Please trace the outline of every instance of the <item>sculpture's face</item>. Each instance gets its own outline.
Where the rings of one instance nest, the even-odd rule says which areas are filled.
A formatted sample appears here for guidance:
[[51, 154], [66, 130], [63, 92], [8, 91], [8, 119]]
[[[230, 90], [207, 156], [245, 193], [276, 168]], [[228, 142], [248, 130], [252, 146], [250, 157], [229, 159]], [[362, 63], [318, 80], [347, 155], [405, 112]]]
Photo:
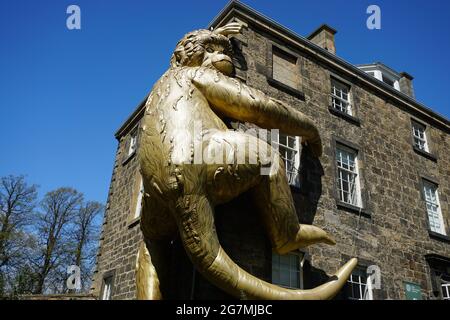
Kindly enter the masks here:
[[216, 69], [226, 75], [230, 76], [233, 72], [233, 66], [231, 58], [225, 52], [225, 48], [221, 44], [211, 43], [207, 43], [205, 47], [204, 55], [203, 57], [202, 66]]
[[234, 68], [231, 57], [232, 55], [232, 47], [230, 41], [226, 36], [207, 30], [198, 30], [187, 34], [178, 43], [171, 60], [171, 67], [182, 67], [182, 66], [197, 67], [201, 66], [217, 70], [225, 75], [230, 76], [233, 74]]

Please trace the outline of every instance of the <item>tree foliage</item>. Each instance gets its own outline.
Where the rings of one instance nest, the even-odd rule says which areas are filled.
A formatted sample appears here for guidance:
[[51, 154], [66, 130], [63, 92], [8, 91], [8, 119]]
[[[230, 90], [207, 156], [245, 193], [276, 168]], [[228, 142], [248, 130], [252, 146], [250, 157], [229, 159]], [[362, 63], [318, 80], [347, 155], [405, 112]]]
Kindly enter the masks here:
[[67, 269], [70, 265], [78, 265], [81, 270], [83, 289], [88, 291], [96, 254], [99, 231], [98, 218], [103, 211], [103, 205], [94, 201], [85, 201], [83, 194], [72, 188], [60, 188], [46, 193], [38, 203], [37, 186], [27, 184], [23, 176], [10, 176], [0, 178], [0, 297], [7, 296], [12, 297], [23, 294], [40, 294], [69, 292], [66, 285]]
[[37, 186], [33, 185], [29, 186], [26, 182], [24, 176], [14, 176], [10, 175], [5, 177], [0, 178], [0, 290], [3, 294], [11, 289], [11, 282], [19, 269], [28, 262], [29, 254], [28, 248], [32, 247], [33, 236], [26, 231], [31, 224], [37, 197]]

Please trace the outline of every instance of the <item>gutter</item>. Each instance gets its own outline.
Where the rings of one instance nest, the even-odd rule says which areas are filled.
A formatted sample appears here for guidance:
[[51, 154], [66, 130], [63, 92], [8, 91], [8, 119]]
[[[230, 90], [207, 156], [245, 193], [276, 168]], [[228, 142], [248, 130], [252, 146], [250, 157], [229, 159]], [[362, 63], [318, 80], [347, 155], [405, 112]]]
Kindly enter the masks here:
[[[231, 0], [207, 26], [208, 29], [218, 26], [225, 21], [223, 20], [235, 10], [239, 14], [245, 16], [253, 22], [279, 38], [283, 38], [295, 46], [303, 50], [307, 50], [310, 55], [314, 56], [317, 60], [322, 61], [348, 74], [352, 77], [376, 90], [382, 94], [401, 103], [409, 109], [410, 113], [418, 114], [426, 118], [428, 123], [433, 124], [437, 127], [441, 128], [445, 133], [450, 133], [450, 120], [414, 99], [369, 75], [352, 64], [318, 46], [307, 39], [259, 12], [237, 0]], [[119, 141], [123, 133], [129, 130], [131, 126], [135, 124], [139, 118], [148, 97], [148, 94], [122, 125], [115, 133], [115, 138]], [[275, 30], [270, 30], [267, 25]], [[245, 15], [253, 15], [253, 17]]]
[[448, 133], [450, 132], [450, 120], [421, 103], [371, 76], [350, 63], [320, 47], [310, 41], [304, 37], [281, 25], [272, 19], [258, 12], [252, 8], [236, 0], [231, 0], [221, 12], [209, 23], [208, 28], [220, 26], [224, 21], [234, 10], [244, 16], [249, 15], [250, 20], [256, 24], [262, 27], [269, 33], [275, 34], [278, 37], [283, 37], [291, 43], [303, 50], [307, 49], [309, 53], [318, 59], [338, 68], [362, 82], [368, 85], [391, 98], [392, 98], [405, 105], [414, 113], [418, 113], [427, 118], [433, 123]]

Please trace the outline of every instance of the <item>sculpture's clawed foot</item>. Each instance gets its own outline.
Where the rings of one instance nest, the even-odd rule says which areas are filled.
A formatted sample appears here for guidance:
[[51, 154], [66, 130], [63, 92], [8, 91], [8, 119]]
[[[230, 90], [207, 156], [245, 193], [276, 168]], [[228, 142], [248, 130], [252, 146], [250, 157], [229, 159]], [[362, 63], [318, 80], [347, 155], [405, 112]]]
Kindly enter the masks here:
[[287, 243], [280, 247], [275, 249], [275, 251], [281, 254], [285, 254], [289, 252], [297, 249], [302, 248], [318, 243], [322, 243], [335, 246], [336, 242], [333, 237], [328, 234], [327, 232], [320, 228], [315, 226], [301, 224], [298, 232], [294, 240]]

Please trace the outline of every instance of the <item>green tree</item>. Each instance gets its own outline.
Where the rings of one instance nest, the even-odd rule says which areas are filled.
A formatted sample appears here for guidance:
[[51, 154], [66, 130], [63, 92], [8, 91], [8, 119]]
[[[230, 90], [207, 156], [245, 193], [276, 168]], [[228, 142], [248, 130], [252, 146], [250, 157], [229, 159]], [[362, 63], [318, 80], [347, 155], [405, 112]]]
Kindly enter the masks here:
[[16, 298], [21, 295], [28, 294], [32, 294], [36, 291], [36, 287], [38, 279], [38, 276], [34, 268], [28, 264], [22, 266], [18, 269], [14, 278], [12, 289], [12, 297]]
[[79, 266], [81, 270], [82, 282], [84, 289], [87, 289], [90, 283], [90, 279], [92, 274], [92, 269], [94, 265], [98, 242], [99, 231], [99, 226], [96, 222], [96, 218], [100, 216], [104, 209], [104, 207], [101, 203], [93, 201], [86, 201], [88, 202], [83, 202], [79, 209], [74, 216], [74, 225], [72, 234], [73, 242], [75, 245], [73, 259], [75, 265]]
[[15, 273], [19, 267], [25, 264], [28, 258], [29, 251], [27, 249], [31, 239], [29, 234], [26, 229], [31, 224], [37, 196], [37, 185], [28, 185], [24, 176], [16, 176], [11, 175], [0, 178], [0, 292], [4, 296], [10, 289]]
[[82, 203], [83, 195], [73, 188], [59, 188], [46, 194], [40, 204], [40, 209], [37, 215], [35, 227], [40, 249], [38, 260], [37, 285], [34, 293], [46, 293], [45, 289], [52, 291], [63, 291], [65, 286], [64, 280], [67, 266], [70, 265], [70, 256], [72, 244], [70, 237], [71, 229], [70, 231], [71, 224]]

